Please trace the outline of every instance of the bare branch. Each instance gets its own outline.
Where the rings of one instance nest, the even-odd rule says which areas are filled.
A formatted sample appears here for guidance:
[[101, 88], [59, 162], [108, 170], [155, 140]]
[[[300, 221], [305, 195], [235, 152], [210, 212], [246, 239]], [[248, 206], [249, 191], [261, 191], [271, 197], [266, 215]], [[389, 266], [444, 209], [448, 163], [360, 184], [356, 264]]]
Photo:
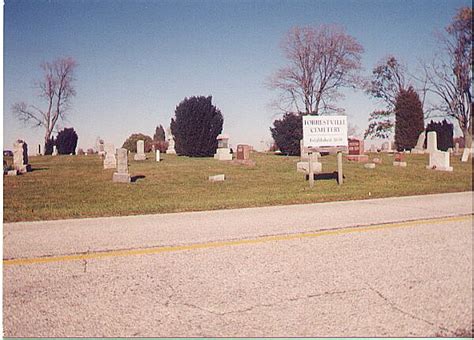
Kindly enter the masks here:
[[59, 120], [65, 119], [71, 104], [72, 99], [76, 93], [73, 83], [75, 79], [74, 72], [77, 64], [73, 58], [69, 57], [65, 58], [60, 58], [52, 62], [46, 62], [40, 65], [43, 72], [43, 79], [35, 83], [39, 91], [39, 96], [46, 104], [46, 109], [42, 110], [36, 106], [29, 106], [34, 110], [28, 110], [26, 103], [17, 103], [12, 106], [12, 112], [17, 116], [19, 120], [37, 126], [41, 126], [45, 128], [45, 143], [49, 140]]
[[301, 108], [304, 108], [304, 114], [319, 114], [339, 110], [333, 104], [340, 96], [337, 90], [341, 87], [353, 87], [357, 73], [361, 68], [361, 56], [363, 49], [361, 45], [341, 28], [337, 26], [323, 25], [319, 27], [295, 27], [288, 32], [281, 44], [283, 52], [289, 63], [286, 67], [280, 68], [269, 81], [267, 86], [280, 92], [280, 101], [291, 105], [288, 110], [292, 112], [302, 112]]

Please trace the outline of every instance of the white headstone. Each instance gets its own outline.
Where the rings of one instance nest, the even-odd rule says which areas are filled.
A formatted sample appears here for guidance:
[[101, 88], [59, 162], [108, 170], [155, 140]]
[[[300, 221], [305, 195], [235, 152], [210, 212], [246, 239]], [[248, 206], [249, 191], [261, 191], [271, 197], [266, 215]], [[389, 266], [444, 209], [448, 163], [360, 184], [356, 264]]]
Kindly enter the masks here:
[[168, 147], [166, 151], [166, 154], [176, 154], [175, 148], [175, 144], [174, 137], [171, 133], [171, 129], [169, 127], [167, 130], [167, 135]]
[[58, 153], [56, 145], [54, 145], [53, 148], [52, 155], [54, 156], [58, 155]]
[[159, 162], [160, 162], [160, 150], [156, 150], [156, 161]]
[[453, 171], [453, 169], [450, 165], [450, 156], [449, 152], [445, 152], [436, 150], [434, 151], [429, 153], [429, 164], [426, 169], [432, 169], [442, 171]]
[[[301, 172], [307, 174], [309, 174], [309, 158], [308, 161], [303, 161], [297, 162], [297, 172]], [[322, 171], [322, 164], [321, 162], [313, 161], [312, 164], [312, 169], [315, 174], [317, 173], [321, 173]]]
[[412, 153], [424, 153], [424, 144], [426, 136], [425, 132], [423, 131], [419, 136], [417, 142], [417, 143], [414, 149], [412, 149]]
[[138, 140], [137, 143], [137, 152], [134, 156], [134, 160], [139, 161], [146, 160], [146, 156], [144, 152], [144, 141], [142, 140]]
[[462, 155], [461, 161], [463, 162], [467, 162], [469, 158], [469, 156], [471, 153], [471, 149], [467, 148], [464, 148]]
[[430, 152], [438, 151], [437, 146], [437, 136], [436, 131], [429, 131], [427, 134], [427, 152], [432, 153]]
[[232, 155], [228, 144], [229, 136], [224, 134], [220, 134], [216, 138], [218, 142], [218, 147], [214, 156], [214, 158], [218, 160], [225, 161], [232, 160]]
[[98, 147], [98, 155], [101, 157], [105, 156], [105, 145], [103, 140], [99, 140], [99, 143], [97, 147]]
[[121, 148], [120, 148], [116, 150], [117, 160], [117, 169], [115, 173], [113, 175], [113, 182], [118, 182], [129, 183], [131, 180], [130, 174], [128, 172], [128, 153], [127, 149]]
[[455, 155], [459, 155], [460, 151], [460, 147], [459, 142], [457, 142], [455, 143], [455, 147], [454, 151]]
[[112, 169], [116, 167], [115, 149], [114, 145], [110, 143], [106, 143], [104, 147], [105, 155], [104, 161], [103, 163], [104, 169]]
[[218, 174], [220, 175], [209, 176], [209, 181], [211, 182], [215, 182], [224, 181], [225, 179], [225, 175], [223, 174]]
[[24, 142], [19, 140], [13, 144], [13, 169], [16, 170], [21, 173], [25, 173], [31, 170], [31, 168], [29, 164], [28, 163], [28, 151], [27, 144]]

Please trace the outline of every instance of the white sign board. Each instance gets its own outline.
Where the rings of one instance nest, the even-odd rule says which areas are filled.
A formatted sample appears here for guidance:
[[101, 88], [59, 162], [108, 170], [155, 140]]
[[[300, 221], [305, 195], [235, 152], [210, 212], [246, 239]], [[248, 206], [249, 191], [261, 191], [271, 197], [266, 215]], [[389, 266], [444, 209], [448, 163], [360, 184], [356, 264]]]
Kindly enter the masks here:
[[315, 116], [307, 115], [303, 117], [303, 142], [305, 147], [331, 147], [348, 146], [347, 131], [347, 116]]

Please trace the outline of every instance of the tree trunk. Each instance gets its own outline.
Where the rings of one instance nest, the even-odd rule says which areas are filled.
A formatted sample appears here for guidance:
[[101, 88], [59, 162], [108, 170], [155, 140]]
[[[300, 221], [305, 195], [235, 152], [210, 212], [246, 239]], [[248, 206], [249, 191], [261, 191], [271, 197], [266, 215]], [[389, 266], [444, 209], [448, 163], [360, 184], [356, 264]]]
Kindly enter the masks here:
[[462, 131], [465, 143], [465, 148], [472, 148], [472, 131], [471, 133], [470, 129], [466, 128], [467, 129], [462, 129]]

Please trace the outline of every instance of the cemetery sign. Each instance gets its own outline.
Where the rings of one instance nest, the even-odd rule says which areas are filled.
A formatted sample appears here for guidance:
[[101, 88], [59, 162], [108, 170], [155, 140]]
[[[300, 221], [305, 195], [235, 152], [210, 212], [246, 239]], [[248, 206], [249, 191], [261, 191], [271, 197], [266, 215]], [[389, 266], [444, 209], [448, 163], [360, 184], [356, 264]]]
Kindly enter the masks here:
[[320, 147], [348, 147], [347, 130], [347, 116], [317, 116], [307, 115], [303, 117], [303, 138], [305, 147], [319, 148]]

